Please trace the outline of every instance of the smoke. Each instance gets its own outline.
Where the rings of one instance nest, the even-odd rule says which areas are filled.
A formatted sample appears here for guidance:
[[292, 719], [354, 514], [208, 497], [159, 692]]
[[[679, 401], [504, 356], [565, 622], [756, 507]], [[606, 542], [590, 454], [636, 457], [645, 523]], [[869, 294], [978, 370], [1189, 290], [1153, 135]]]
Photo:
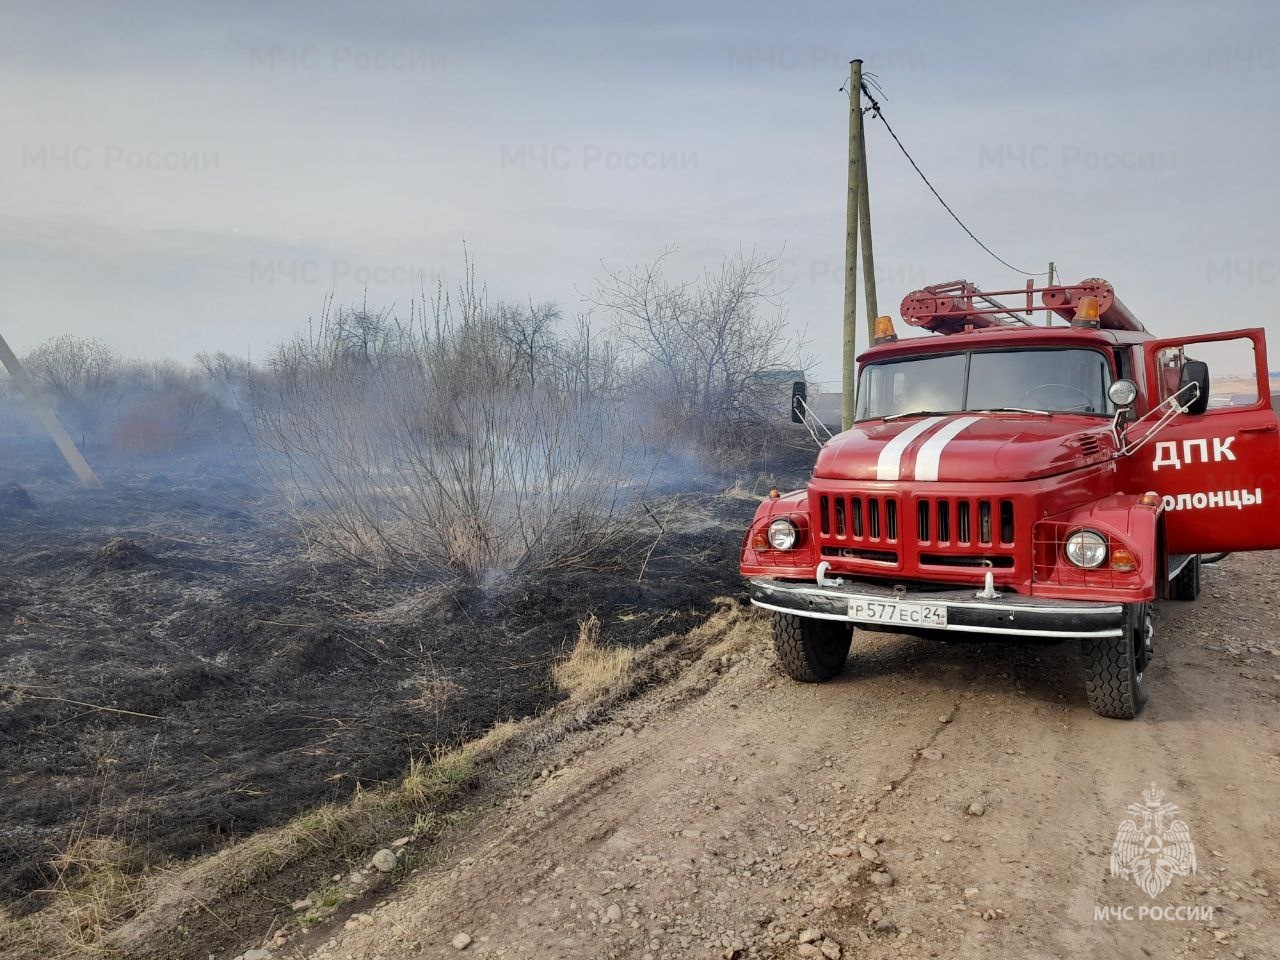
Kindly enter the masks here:
[[[569, 318], [556, 303], [517, 303], [491, 298], [467, 261], [463, 283], [412, 302], [408, 315], [327, 301], [319, 318], [277, 347], [260, 366], [225, 352], [198, 355], [195, 366], [124, 360], [100, 342], [61, 337], [40, 346], [26, 359], [30, 371], [84, 451], [95, 462], [136, 465], [189, 454], [246, 461], [279, 493], [313, 557], [427, 578], [451, 577], [486, 585], [552, 568], [632, 563], [659, 528], [647, 501], [680, 490], [767, 442], [779, 412], [777, 367], [797, 363], [797, 345], [784, 335], [785, 317], [770, 289], [774, 260], [740, 254], [691, 282], [667, 280], [664, 255], [647, 265], [603, 275], [585, 313]], [[6, 402], [3, 429], [38, 438], [38, 429]]]

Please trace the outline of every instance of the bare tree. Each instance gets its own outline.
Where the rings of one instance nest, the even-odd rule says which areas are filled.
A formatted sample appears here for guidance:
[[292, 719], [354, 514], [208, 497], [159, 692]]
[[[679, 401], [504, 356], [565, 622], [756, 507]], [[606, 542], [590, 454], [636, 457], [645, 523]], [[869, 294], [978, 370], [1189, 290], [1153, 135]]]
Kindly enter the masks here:
[[232, 388], [247, 381], [253, 368], [249, 360], [223, 351], [197, 353], [195, 359], [198, 367], [210, 382]]
[[789, 334], [786, 317], [771, 290], [777, 261], [754, 251], [726, 258], [717, 269], [705, 271], [696, 281], [670, 281], [664, 272], [670, 249], [650, 263], [626, 269], [605, 271], [590, 301], [609, 316], [620, 345], [632, 361], [634, 382], [667, 427], [706, 446], [718, 446], [741, 424], [762, 424], [777, 406], [770, 394], [778, 389], [763, 372], [800, 362], [798, 341]]
[[109, 348], [99, 340], [62, 335], [38, 345], [24, 360], [27, 370], [45, 392], [53, 405], [66, 420], [69, 430], [80, 437], [82, 445], [100, 439], [100, 432], [111, 412], [119, 401], [118, 360]]

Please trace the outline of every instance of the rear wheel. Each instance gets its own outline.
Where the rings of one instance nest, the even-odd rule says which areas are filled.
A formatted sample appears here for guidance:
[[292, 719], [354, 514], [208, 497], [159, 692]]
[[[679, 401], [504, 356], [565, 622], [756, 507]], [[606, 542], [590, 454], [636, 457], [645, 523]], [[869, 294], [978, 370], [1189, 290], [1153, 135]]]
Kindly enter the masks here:
[[1126, 604], [1122, 635], [1118, 637], [1081, 638], [1081, 648], [1087, 698], [1092, 709], [1102, 716], [1120, 719], [1134, 719], [1142, 709], [1148, 698], [1147, 675], [1153, 652], [1153, 636], [1152, 605], [1148, 603]]
[[1169, 598], [1178, 601], [1193, 601], [1197, 598], [1201, 588], [1201, 555], [1194, 555], [1184, 566], [1180, 572], [1169, 581]]
[[852, 628], [844, 623], [776, 613], [773, 622], [773, 639], [779, 662], [789, 677], [802, 682], [823, 682], [837, 675], [845, 666], [852, 640]]

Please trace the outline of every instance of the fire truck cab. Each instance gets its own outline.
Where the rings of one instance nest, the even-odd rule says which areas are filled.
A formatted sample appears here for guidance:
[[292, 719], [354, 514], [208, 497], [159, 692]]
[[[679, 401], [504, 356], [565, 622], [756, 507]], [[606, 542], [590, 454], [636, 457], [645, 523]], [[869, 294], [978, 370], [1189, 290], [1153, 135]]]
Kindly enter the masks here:
[[[1200, 588], [1202, 555], [1280, 547], [1280, 431], [1272, 404], [1263, 330], [1250, 329], [1158, 340], [1128, 311], [1105, 280], [1091, 279], [1078, 284], [985, 293], [964, 280], [915, 291], [902, 301], [902, 319], [937, 335], [898, 340], [889, 317], [878, 318], [874, 345], [859, 357], [856, 421], [823, 444], [806, 488], [764, 500], [744, 538], [740, 563], [753, 603], [774, 613], [774, 643], [783, 669], [796, 680], [818, 683], [839, 674], [847, 661], [855, 628], [956, 639], [1003, 638], [1034, 642], [1080, 642], [1088, 703], [1102, 716], [1133, 719], [1145, 704], [1154, 644], [1152, 605], [1156, 600], [1195, 600]], [[1210, 404], [1209, 358], [1231, 348], [1225, 402]], [[1025, 307], [999, 299], [1025, 295]]]

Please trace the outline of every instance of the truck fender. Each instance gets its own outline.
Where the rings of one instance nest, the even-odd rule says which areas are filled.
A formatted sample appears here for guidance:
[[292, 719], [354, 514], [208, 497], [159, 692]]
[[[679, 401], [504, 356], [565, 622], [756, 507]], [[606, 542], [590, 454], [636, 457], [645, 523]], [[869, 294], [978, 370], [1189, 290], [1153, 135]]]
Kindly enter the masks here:
[[[744, 574], [813, 579], [818, 557], [816, 541], [809, 528], [808, 490], [801, 489], [796, 491], [766, 498], [759, 506], [743, 540], [740, 565]], [[788, 551], [771, 550], [764, 545], [763, 537], [770, 523], [780, 517], [788, 518], [798, 529], [799, 537], [796, 547]]]
[[[1167, 563], [1164, 528], [1164, 508], [1162, 499], [1148, 495], [1117, 494], [1108, 496], [1038, 522], [1036, 540], [1042, 542], [1060, 542], [1079, 528], [1095, 530], [1107, 537], [1109, 544], [1108, 561], [1094, 572], [1073, 570], [1085, 584], [1129, 601], [1155, 600], [1164, 593]], [[1136, 569], [1129, 571], [1115, 570], [1110, 564], [1117, 548], [1127, 549], [1136, 561]]]

